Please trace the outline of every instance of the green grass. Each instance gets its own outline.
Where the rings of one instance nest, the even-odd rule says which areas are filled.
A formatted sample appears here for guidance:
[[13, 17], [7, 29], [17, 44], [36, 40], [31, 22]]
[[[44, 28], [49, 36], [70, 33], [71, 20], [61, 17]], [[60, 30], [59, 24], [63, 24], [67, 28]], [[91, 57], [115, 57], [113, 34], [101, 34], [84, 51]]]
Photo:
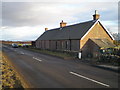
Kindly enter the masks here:
[[41, 53], [55, 56], [63, 58], [73, 58], [71, 59], [75, 58], [73, 54], [68, 52], [60, 51], [55, 51], [45, 50], [34, 48], [25, 48], [25, 49], [37, 52]]

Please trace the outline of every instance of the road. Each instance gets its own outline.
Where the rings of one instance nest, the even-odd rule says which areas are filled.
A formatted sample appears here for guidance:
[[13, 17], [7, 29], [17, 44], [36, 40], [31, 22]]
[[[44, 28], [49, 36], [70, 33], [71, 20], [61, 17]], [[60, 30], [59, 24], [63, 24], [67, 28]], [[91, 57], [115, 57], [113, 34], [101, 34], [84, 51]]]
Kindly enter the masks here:
[[118, 73], [102, 69], [94, 67], [84, 63], [79, 60], [66, 60], [59, 58], [34, 52], [22, 49], [23, 48], [12, 48], [11, 46], [7, 46], [3, 45], [3, 50], [7, 55], [10, 59], [10, 61], [14, 66], [16, 69], [29, 84], [30, 86], [30, 88], [117, 88], [118, 86]]

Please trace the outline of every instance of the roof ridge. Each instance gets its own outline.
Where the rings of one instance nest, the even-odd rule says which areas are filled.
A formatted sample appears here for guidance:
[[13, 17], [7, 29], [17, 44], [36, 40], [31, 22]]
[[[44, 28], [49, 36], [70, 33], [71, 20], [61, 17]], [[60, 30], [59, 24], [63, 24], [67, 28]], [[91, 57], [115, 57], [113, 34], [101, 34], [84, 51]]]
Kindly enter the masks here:
[[82, 22], [70, 25], [63, 27], [54, 28], [46, 31], [52, 31], [58, 29], [64, 28], [77, 25], [82, 24], [89, 22], [95, 21], [96, 22], [98, 20], [91, 20], [83, 22]]
[[[98, 20], [91, 20], [83, 22], [82, 22], [70, 25], [67, 26], [72, 26], [80, 24], [89, 22], [94, 21], [96, 22]], [[67, 27], [66, 25], [65, 27]]]
[[51, 29], [43, 33], [39, 38], [39, 39], [44, 40], [51, 40], [66, 39], [81, 39], [88, 31], [97, 21], [98, 23], [98, 20], [90, 20], [85, 22], [84, 22], [71, 25], [63, 27], [62, 27]]

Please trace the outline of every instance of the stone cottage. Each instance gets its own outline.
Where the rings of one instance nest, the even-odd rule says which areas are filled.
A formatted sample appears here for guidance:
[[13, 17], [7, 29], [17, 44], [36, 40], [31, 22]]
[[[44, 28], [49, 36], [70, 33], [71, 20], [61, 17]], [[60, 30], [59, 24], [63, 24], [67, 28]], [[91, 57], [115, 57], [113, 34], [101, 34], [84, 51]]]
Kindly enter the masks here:
[[48, 28], [45, 28], [45, 32], [36, 40], [36, 48], [51, 50], [62, 51], [77, 52], [81, 52], [82, 56], [83, 57], [87, 57], [91, 56], [92, 57], [96, 57], [99, 53], [99, 49], [102, 47], [112, 47], [114, 46], [113, 42], [114, 38], [113, 37], [107, 29], [101, 22], [100, 19], [99, 21], [100, 16], [96, 10], [95, 13], [93, 16], [93, 20], [88, 21], [79, 23], [72, 25], [65, 25], [68, 24], [62, 21], [60, 24], [60, 27], [48, 30]]

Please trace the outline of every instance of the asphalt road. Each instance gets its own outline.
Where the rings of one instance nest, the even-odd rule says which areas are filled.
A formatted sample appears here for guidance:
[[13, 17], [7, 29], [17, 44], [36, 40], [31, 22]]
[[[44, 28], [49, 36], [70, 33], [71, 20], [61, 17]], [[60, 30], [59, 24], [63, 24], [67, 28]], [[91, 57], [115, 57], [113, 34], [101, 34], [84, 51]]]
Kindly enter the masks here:
[[79, 60], [66, 60], [51, 56], [33, 52], [31, 51], [25, 50], [21, 48], [12, 48], [11, 46], [7, 46], [3, 45], [3, 50], [7, 55], [10, 59], [10, 61], [14, 66], [16, 69], [29, 84], [30, 86], [30, 88], [118, 88], [118, 73], [90, 66], [90, 65], [84, 63]]

